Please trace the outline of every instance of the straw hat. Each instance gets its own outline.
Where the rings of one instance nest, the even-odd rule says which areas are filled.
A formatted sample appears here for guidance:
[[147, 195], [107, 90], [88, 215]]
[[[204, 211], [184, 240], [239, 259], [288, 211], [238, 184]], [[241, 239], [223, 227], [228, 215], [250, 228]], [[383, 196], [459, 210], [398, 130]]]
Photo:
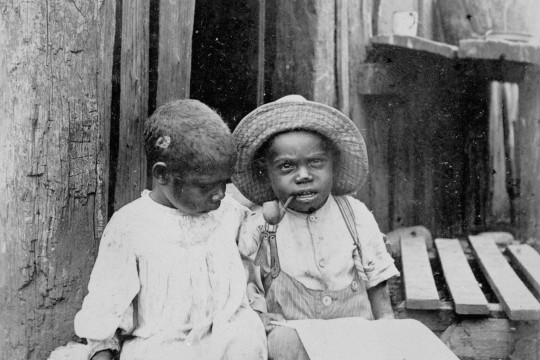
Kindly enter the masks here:
[[243, 195], [254, 203], [259, 204], [275, 199], [269, 180], [254, 160], [255, 155], [261, 146], [267, 142], [272, 136], [280, 133], [298, 130], [307, 130], [319, 133], [329, 139], [338, 149], [340, 154], [338, 163], [334, 171], [334, 182], [332, 190], [332, 195], [343, 195], [353, 193], [365, 182], [368, 172], [368, 155], [363, 137], [353, 122], [345, 115], [332, 107], [316, 102], [308, 101], [299, 95], [289, 95], [274, 102], [263, 105], [248, 114], [237, 126], [233, 134], [238, 151], [238, 158], [232, 180]]

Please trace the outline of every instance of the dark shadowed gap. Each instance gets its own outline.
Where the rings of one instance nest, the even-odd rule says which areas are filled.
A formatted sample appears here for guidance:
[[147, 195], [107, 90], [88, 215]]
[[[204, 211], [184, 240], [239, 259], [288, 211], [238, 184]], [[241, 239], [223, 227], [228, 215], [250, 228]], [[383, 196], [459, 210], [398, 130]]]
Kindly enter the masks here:
[[[149, 62], [148, 67], [149, 75], [148, 116], [152, 115], [156, 108], [157, 104], [158, 75], [159, 53], [159, 39], [160, 17], [160, 0], [150, 0], [149, 34]], [[151, 189], [152, 187], [152, 168], [150, 164], [146, 168], [147, 174], [146, 188]]]
[[120, 93], [121, 89], [120, 84], [121, 62], [121, 45], [122, 23], [122, 0], [116, 0], [116, 23], [114, 40], [113, 59], [111, 101], [110, 135], [109, 142], [109, 161], [110, 167], [109, 171], [108, 194], [107, 215], [109, 220], [114, 213], [115, 191], [117, 176], [117, 169], [119, 149], [120, 111]]
[[197, 0], [195, 6], [195, 11], [192, 44], [192, 56], [190, 97], [199, 100], [217, 110], [232, 130], [245, 115], [256, 108], [257, 92], [258, 58], [258, 36], [259, 1], [240, 0], [232, 2], [221, 0]]

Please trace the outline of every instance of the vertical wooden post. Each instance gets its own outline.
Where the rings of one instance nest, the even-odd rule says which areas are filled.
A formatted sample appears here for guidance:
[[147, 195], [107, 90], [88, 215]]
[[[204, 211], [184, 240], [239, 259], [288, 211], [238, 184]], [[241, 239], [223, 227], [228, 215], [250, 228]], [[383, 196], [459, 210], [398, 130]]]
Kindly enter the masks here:
[[335, 63], [335, 2], [322, 0], [293, 1], [279, 0], [277, 4], [276, 29], [276, 53], [275, 74], [273, 84], [273, 94], [275, 98], [294, 93], [302, 95], [308, 99], [320, 102], [332, 106], [336, 104]]
[[337, 81], [337, 87], [338, 107], [344, 114], [349, 115], [350, 108], [349, 103], [350, 90], [349, 67], [349, 24], [348, 20], [349, 12], [349, 0], [338, 0], [336, 3], [336, 59], [337, 71], [336, 75]]
[[265, 41], [266, 19], [266, 0], [258, 0], [259, 7], [258, 16], [258, 54], [257, 77], [257, 92], [256, 103], [257, 107], [264, 103], [264, 86], [265, 64]]
[[106, 219], [108, 151], [108, 129], [110, 118], [112, 51], [115, 29], [115, 1], [101, 1], [95, 0], [76, 3], [56, 1], [13, 2], [4, 4], [0, 13], [0, 79], [3, 89], [0, 98], [0, 109], [3, 115], [0, 128], [0, 359], [46, 359], [53, 348], [73, 338], [73, 318], [81, 303], [96, 252], [101, 230]]
[[143, 131], [144, 123], [148, 115], [148, 68], [149, 34], [149, 0], [124, 0], [122, 7], [121, 79], [119, 143], [114, 205], [114, 210], [118, 210], [122, 206], [139, 197], [140, 193], [146, 186], [146, 162], [143, 143]]
[[540, 123], [537, 119], [540, 119], [540, 66], [530, 66], [525, 74], [519, 90], [519, 120], [517, 124], [516, 138], [520, 176], [519, 194], [516, 213], [519, 233], [518, 238], [532, 240], [533, 246], [540, 252]]
[[174, 0], [160, 0], [159, 19], [159, 50], [157, 95], [156, 104], [159, 106], [172, 100], [185, 98], [189, 98], [190, 90], [191, 60], [192, 49], [191, 51], [195, 4], [195, 0], [180, 1]]

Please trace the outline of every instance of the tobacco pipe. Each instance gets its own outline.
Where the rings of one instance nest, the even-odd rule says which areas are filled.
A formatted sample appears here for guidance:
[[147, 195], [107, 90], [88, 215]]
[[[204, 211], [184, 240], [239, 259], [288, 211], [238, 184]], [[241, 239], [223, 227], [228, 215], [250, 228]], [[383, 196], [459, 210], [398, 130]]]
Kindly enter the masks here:
[[291, 201], [296, 197], [292, 195], [290, 195], [282, 206], [278, 200], [269, 201], [262, 204], [263, 211], [263, 216], [266, 222], [271, 225], [277, 225], [281, 221], [285, 214], [286, 209]]

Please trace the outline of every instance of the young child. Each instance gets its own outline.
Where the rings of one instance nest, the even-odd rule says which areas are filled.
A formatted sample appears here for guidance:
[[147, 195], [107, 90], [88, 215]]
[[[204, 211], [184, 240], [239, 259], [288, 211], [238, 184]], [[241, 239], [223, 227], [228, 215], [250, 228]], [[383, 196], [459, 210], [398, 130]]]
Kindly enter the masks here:
[[383, 236], [373, 216], [364, 204], [350, 195], [356, 192], [366, 179], [368, 171], [367, 153], [363, 138], [353, 122], [340, 112], [328, 106], [306, 100], [299, 95], [291, 95], [257, 109], [244, 118], [233, 133], [239, 152], [237, 165], [232, 180], [243, 195], [258, 205], [275, 200], [283, 204], [292, 197], [283, 217], [277, 226], [270, 225], [263, 206], [246, 219], [240, 233], [239, 248], [243, 256], [251, 259], [261, 270], [252, 274], [248, 292], [252, 308], [258, 311], [268, 333], [268, 350], [270, 359], [308, 359], [307, 354], [295, 331], [289, 327], [273, 326], [271, 320], [328, 319], [351, 317], [370, 319], [394, 318], [386, 281], [399, 273], [386, 249]]
[[[89, 291], [75, 320], [76, 335], [87, 339], [87, 359], [111, 359], [114, 353], [120, 351], [120, 360], [219, 359], [266, 359], [266, 340], [263, 326], [255, 312], [250, 309], [245, 293], [245, 272], [236, 244], [240, 223], [249, 214], [247, 209], [225, 194], [226, 182], [231, 176], [236, 158], [236, 152], [230, 132], [218, 114], [197, 100], [179, 100], [161, 106], [146, 122], [145, 134], [145, 149], [155, 184], [152, 191], [144, 190], [141, 197], [122, 208], [113, 215], [104, 232], [89, 284]], [[120, 349], [119, 334], [129, 336]]]

